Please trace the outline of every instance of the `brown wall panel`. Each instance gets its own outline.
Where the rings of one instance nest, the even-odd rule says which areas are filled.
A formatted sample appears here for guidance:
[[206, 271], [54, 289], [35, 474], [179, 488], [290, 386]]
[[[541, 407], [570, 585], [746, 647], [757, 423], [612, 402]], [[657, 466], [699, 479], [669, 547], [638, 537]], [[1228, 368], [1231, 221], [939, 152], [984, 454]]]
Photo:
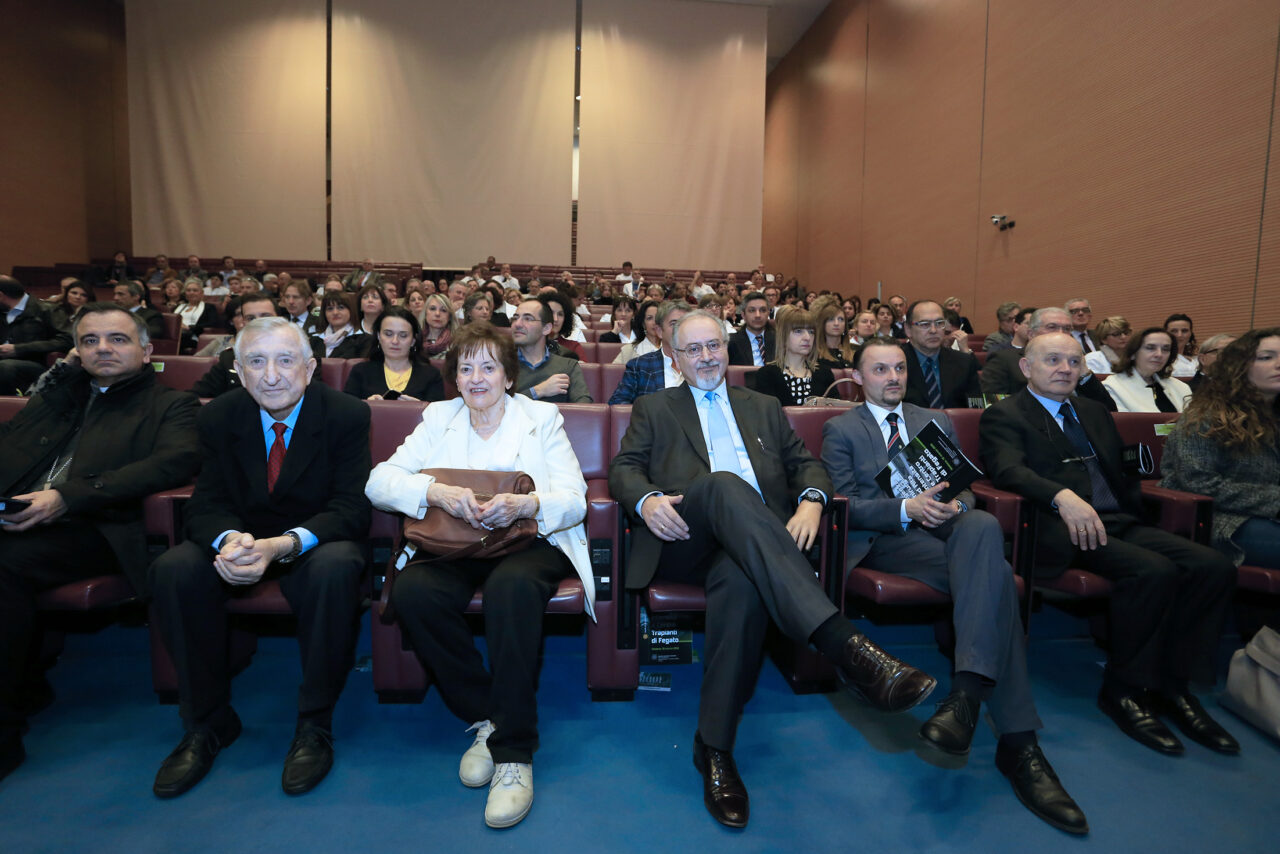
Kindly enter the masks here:
[[766, 110], [764, 132], [764, 162], [761, 259], [769, 270], [795, 271], [797, 267], [796, 246], [797, 219], [798, 171], [802, 158], [799, 148], [800, 130], [801, 62], [797, 54], [792, 53], [779, 64], [766, 79]]
[[[1169, 0], [1160, 4], [1062, 3], [1055, 0], [991, 0], [979, 236], [979, 314], [985, 318], [1002, 298], [1015, 297], [1032, 304], [1050, 304], [1080, 293], [1093, 299], [1095, 321], [1108, 314], [1125, 314], [1136, 326], [1162, 321], [1172, 310], [1192, 314], [1200, 334], [1247, 325], [1254, 272], [1276, 44], [1277, 6], [1264, 0], [1206, 4], [1198, 0]], [[1015, 217], [1017, 228], [1001, 234], [984, 217], [1000, 212]]]
[[122, 4], [49, 0], [39, 3], [5, 0], [0, 3], [0, 19], [5, 21], [0, 43], [0, 113], [10, 118], [11, 132], [5, 134], [0, 165], [0, 180], [7, 202], [0, 210], [0, 268], [83, 259], [129, 245], [127, 128], [124, 115], [123, 64], [125, 60]]
[[903, 293], [907, 298], [960, 296], [969, 312], [974, 302], [975, 213], [977, 208], [981, 135], [986, 0], [889, 0], [870, 4], [866, 109], [866, 143], [861, 276], [863, 297], [874, 295], [877, 281], [883, 281], [884, 295]]
[[[1276, 121], [1280, 111], [1280, 90], [1273, 91], [1267, 194], [1262, 214], [1256, 292], [1253, 308], [1252, 327], [1280, 325], [1280, 136]], [[1280, 44], [1276, 50], [1280, 56]]]

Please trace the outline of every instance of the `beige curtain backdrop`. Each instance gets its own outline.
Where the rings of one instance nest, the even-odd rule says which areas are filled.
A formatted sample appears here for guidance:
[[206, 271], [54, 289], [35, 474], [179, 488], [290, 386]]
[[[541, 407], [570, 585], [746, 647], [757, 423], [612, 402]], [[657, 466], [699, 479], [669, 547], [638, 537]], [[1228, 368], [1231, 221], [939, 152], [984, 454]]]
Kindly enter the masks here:
[[334, 0], [332, 42], [332, 257], [424, 262], [429, 266], [468, 266], [491, 254], [510, 261], [559, 265], [568, 263], [571, 229], [573, 100], [575, 0], [530, 0], [495, 2], [405, 2], [401, 0]]
[[325, 257], [325, 0], [126, 0], [133, 250], [141, 255], [159, 252], [184, 255], [319, 259]]
[[639, 266], [659, 265], [680, 268], [750, 269], [760, 261], [763, 178], [763, 130], [766, 63], [766, 8], [685, 0], [584, 0], [582, 28], [578, 264], [616, 266], [629, 259]]

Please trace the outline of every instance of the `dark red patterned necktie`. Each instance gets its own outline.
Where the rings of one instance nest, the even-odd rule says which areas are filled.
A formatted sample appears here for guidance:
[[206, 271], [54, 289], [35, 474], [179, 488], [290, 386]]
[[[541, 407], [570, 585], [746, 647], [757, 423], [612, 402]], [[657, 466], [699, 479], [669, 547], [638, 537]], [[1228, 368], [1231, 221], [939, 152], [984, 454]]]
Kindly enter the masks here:
[[273, 490], [280, 474], [285, 456], [286, 448], [284, 441], [284, 435], [288, 425], [282, 422], [276, 422], [271, 426], [277, 436], [270, 449], [267, 464], [267, 485], [269, 493]]

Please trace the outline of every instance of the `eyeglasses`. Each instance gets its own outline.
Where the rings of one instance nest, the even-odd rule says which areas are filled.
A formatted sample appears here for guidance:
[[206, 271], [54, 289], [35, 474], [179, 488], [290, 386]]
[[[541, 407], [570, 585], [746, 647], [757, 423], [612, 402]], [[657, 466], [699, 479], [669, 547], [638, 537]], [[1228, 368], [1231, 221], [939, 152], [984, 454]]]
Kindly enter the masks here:
[[682, 353], [691, 359], [698, 359], [704, 352], [710, 356], [717, 356], [724, 348], [724, 342], [721, 340], [713, 340], [705, 344], [697, 343], [691, 344], [684, 348], [673, 348], [674, 352]]
[[927, 330], [932, 329], [941, 330], [945, 328], [946, 324], [946, 319], [938, 319], [936, 320], [924, 320], [912, 322], [912, 325], [921, 330]]
[[1084, 307], [1082, 308], [1071, 309], [1069, 313], [1073, 315], [1082, 314], [1091, 314], [1091, 308]]

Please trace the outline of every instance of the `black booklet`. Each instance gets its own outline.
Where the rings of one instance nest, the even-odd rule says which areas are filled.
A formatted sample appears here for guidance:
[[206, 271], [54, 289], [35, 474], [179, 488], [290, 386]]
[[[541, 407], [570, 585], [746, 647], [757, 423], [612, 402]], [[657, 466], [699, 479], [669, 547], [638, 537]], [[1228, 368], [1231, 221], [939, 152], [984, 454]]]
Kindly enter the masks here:
[[950, 501], [974, 481], [982, 476], [981, 472], [935, 422], [931, 421], [901, 449], [876, 476], [877, 484], [889, 495], [899, 498], [910, 498], [946, 480], [949, 484], [946, 489], [937, 494], [937, 499], [945, 502]]

